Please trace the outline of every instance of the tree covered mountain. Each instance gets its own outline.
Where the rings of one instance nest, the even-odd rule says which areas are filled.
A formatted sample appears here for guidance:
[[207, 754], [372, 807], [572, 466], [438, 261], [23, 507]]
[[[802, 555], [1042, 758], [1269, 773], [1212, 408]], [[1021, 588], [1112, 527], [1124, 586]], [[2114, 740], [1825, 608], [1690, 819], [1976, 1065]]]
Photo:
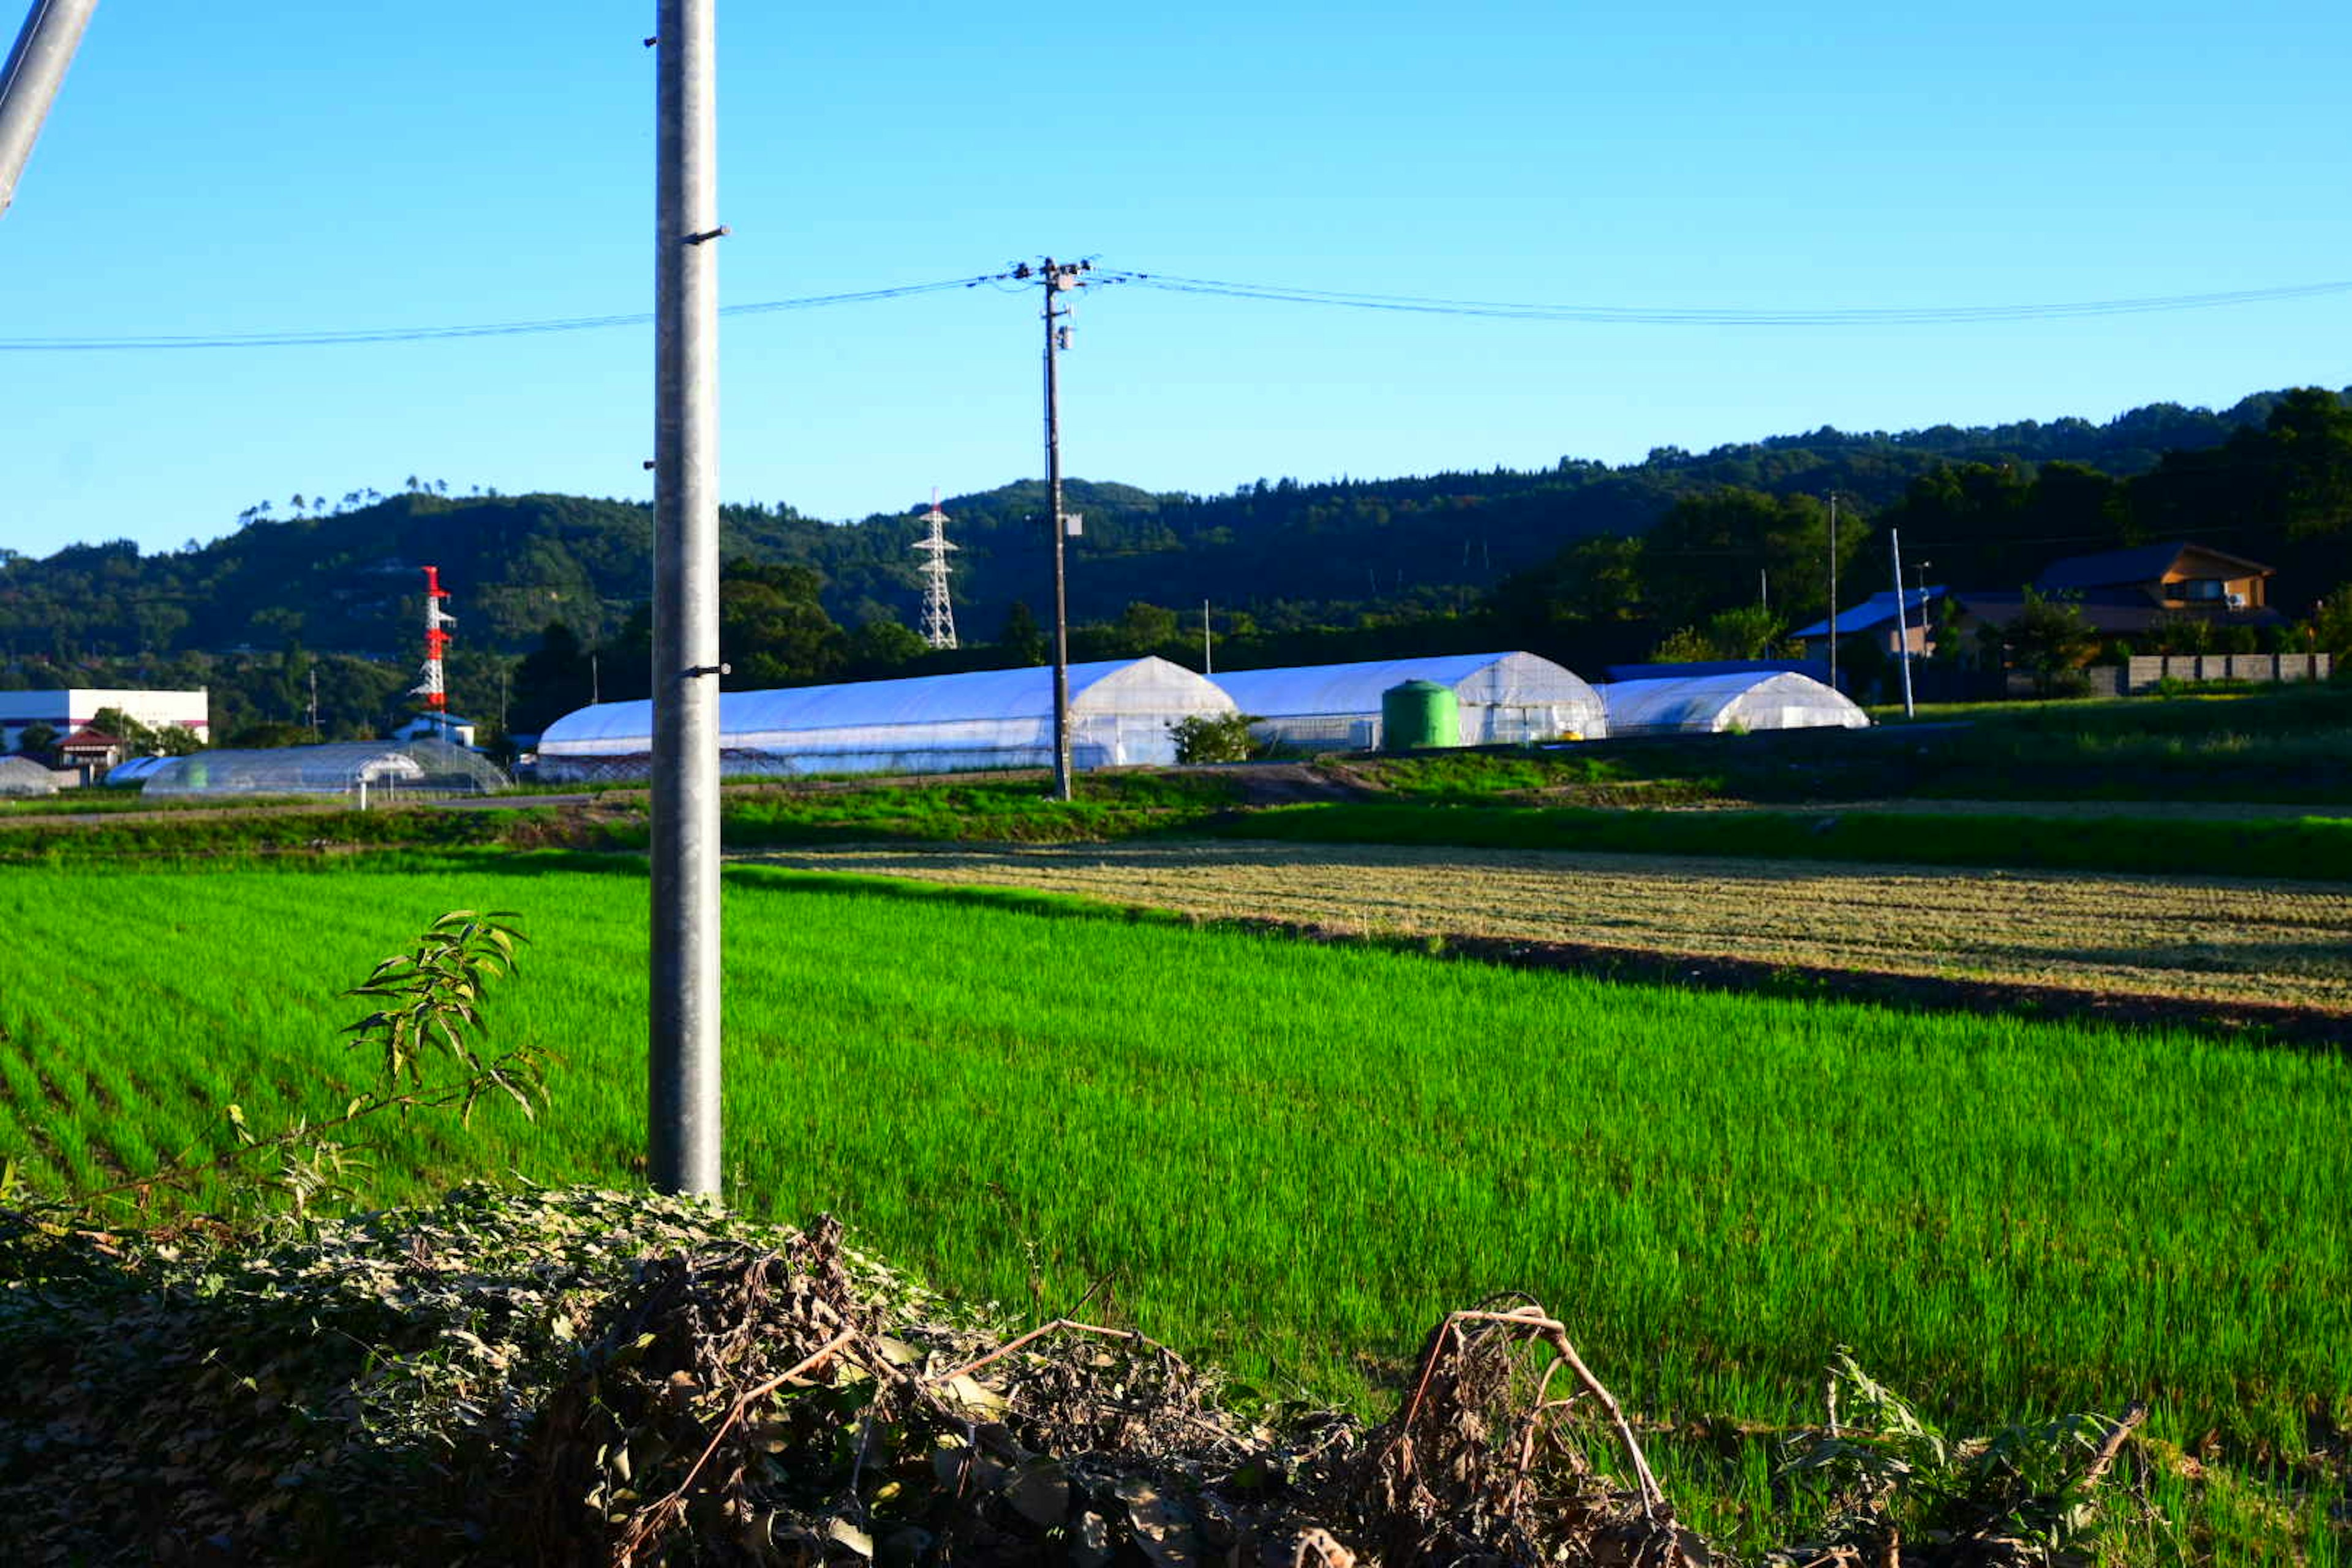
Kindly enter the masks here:
[[[2075, 463], [2120, 478], [2152, 469], [2165, 452], [2209, 448], [2266, 417], [2281, 395], [2262, 394], [2221, 413], [2157, 404], [2099, 425], [2081, 419], [1863, 435], [1825, 429], [1694, 454], [1667, 447], [1622, 468], [1565, 458], [1554, 468], [1312, 483], [1259, 480], [1223, 495], [1157, 494], [1125, 485], [1071, 481], [1065, 504], [1086, 516], [1085, 535], [1072, 547], [1071, 612], [1079, 620], [1116, 617], [1131, 600], [1247, 611], [1263, 626], [1307, 625], [1335, 614], [1460, 605], [1580, 539], [1643, 533], [1678, 500], [1731, 485], [1778, 496], [1840, 491], [1865, 511], [1895, 503], [1919, 477], [1958, 464]], [[422, 487], [275, 519], [252, 512], [243, 528], [211, 543], [145, 555], [129, 542], [76, 545], [37, 561], [0, 549], [0, 662], [281, 647], [290, 637], [312, 647], [397, 658], [414, 644], [422, 563], [434, 563], [455, 591], [463, 646], [517, 654], [559, 620], [591, 644], [615, 633], [646, 596], [650, 574], [650, 509], [640, 503], [557, 495], [453, 497]], [[816, 569], [826, 610], [845, 626], [887, 615], [911, 623], [919, 598], [912, 548], [923, 507], [832, 525], [782, 506], [722, 509], [724, 554]], [[1025, 480], [943, 502], [953, 520], [959, 616], [970, 633], [992, 637], [1014, 600], [1043, 601], [1049, 583], [1042, 481]]]
[[[1075, 653], [1197, 649], [1201, 601], [1211, 601], [1226, 664], [1467, 648], [1505, 640], [1586, 664], [1640, 657], [1665, 633], [1764, 597], [1783, 626], [1826, 607], [1827, 493], [1839, 494], [1841, 567], [1867, 590], [1887, 573], [1880, 524], [1900, 524], [1910, 558], [1931, 557], [1937, 579], [1989, 587], [2025, 581], [2049, 557], [2185, 534], [2292, 570], [2289, 594], [2313, 596], [2352, 576], [2337, 520], [2352, 504], [2352, 415], [2343, 394], [2258, 394], [2221, 413], [2157, 404], [2114, 418], [1867, 434], [1822, 429], [1696, 454], [1667, 447], [1622, 467], [1564, 458], [1553, 468], [1309, 483], [1260, 480], [1210, 497], [1072, 480], [1065, 505], [1086, 519], [1069, 556]], [[422, 563], [438, 565], [459, 618], [450, 672], [459, 703], [487, 716], [521, 682], [524, 728], [593, 688], [609, 698], [642, 689], [652, 521], [646, 504], [559, 495], [459, 496], [415, 481], [402, 493], [252, 509], [239, 530], [211, 543], [146, 555], [128, 542], [72, 546], [39, 561], [0, 550], [0, 683], [197, 679], [232, 690], [248, 718], [289, 721], [307, 713], [310, 650], [330, 650], [336, 723], [360, 728], [400, 706], [420, 619]], [[1018, 660], [1039, 651], [1033, 608], [1051, 603], [1044, 484], [1027, 479], [941, 503], [952, 519], [958, 623], [969, 645], [961, 656], [924, 656], [905, 627], [917, 620], [919, 505], [848, 523], [823, 522], [783, 505], [722, 508], [727, 637], [741, 685]]]

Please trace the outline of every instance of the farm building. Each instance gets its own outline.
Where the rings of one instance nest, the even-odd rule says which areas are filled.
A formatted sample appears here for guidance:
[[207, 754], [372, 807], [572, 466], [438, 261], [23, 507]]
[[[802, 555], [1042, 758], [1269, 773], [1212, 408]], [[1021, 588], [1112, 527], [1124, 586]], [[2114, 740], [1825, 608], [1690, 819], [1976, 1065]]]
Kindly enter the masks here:
[[[719, 707], [721, 772], [730, 775], [793, 775], [831, 773], [930, 773], [1053, 765], [1052, 668], [1036, 667], [805, 688], [721, 693]], [[1171, 726], [1189, 715], [1233, 712], [1232, 700], [1202, 678], [1166, 659], [1143, 658], [1071, 665], [1068, 673], [1073, 766], [1080, 769], [1175, 761]], [[591, 706], [556, 720], [540, 736], [537, 770], [542, 780], [576, 782], [644, 777], [650, 763], [652, 714], [648, 700]]]
[[350, 795], [361, 803], [417, 795], [487, 795], [508, 784], [505, 774], [478, 754], [433, 739], [404, 742], [361, 742], [257, 750], [209, 751], [163, 761], [140, 779], [143, 795], [154, 796], [326, 795]]
[[0, 756], [0, 798], [55, 795], [59, 787], [58, 777], [49, 768], [29, 758], [19, 755]]
[[1866, 728], [1871, 721], [1857, 704], [1824, 684], [1803, 675], [1733, 673], [1611, 682], [1598, 689], [1607, 706], [1610, 733], [1614, 736], [1764, 731], [1818, 727]]
[[1564, 738], [1598, 739], [1608, 731], [1607, 712], [1594, 688], [1560, 665], [1523, 651], [1374, 661], [1221, 673], [1210, 677], [1241, 711], [1257, 719], [1252, 732], [1278, 745], [1307, 750], [1370, 750], [1382, 745], [1382, 693], [1406, 681], [1425, 680], [1452, 689], [1459, 705], [1460, 743], [1471, 745]]
[[113, 708], [142, 724], [158, 730], [175, 725], [186, 728], [202, 740], [209, 737], [209, 700], [206, 689], [190, 691], [103, 689], [50, 689], [0, 691], [0, 743], [16, 749], [22, 731], [38, 723], [61, 737], [87, 727], [100, 710]]

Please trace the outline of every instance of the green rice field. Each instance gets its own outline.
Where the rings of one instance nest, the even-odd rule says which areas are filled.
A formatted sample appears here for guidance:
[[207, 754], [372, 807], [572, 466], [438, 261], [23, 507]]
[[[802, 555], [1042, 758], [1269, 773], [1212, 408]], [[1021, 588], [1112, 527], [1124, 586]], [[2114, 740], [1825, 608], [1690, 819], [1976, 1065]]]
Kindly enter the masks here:
[[[962, 1294], [1049, 1317], [1079, 1300], [1265, 1388], [1378, 1403], [1438, 1316], [1507, 1289], [1552, 1307], [1625, 1404], [1660, 1421], [1773, 1427], [1814, 1415], [1833, 1347], [1964, 1428], [2148, 1399], [2158, 1438], [2210, 1447], [2317, 1556], [2338, 1559], [2343, 1429], [2352, 1422], [2352, 1059], [2198, 1036], [1644, 987], [1299, 942], [1019, 893], [944, 890], [739, 867], [727, 890], [727, 1131], [732, 1202], [791, 1218], [833, 1209], [864, 1241]], [[521, 981], [491, 999], [496, 1034], [532, 1037], [563, 1057], [540, 1124], [485, 1106], [471, 1130], [418, 1118], [383, 1146], [377, 1197], [416, 1195], [477, 1173], [625, 1184], [643, 1144], [645, 879], [641, 865], [572, 856], [451, 856], [253, 868], [0, 869], [0, 1147], [52, 1184], [97, 1185], [205, 1137], [229, 1100], [257, 1128], [337, 1109], [368, 1066], [336, 1043], [362, 1006], [335, 994], [446, 909], [516, 910], [532, 940]], [[1735, 1537], [1769, 1470], [1769, 1438], [1669, 1456], [1704, 1527]], [[2259, 1524], [2208, 1519], [2213, 1555]], [[2337, 1478], [2304, 1463], [2332, 1442]]]

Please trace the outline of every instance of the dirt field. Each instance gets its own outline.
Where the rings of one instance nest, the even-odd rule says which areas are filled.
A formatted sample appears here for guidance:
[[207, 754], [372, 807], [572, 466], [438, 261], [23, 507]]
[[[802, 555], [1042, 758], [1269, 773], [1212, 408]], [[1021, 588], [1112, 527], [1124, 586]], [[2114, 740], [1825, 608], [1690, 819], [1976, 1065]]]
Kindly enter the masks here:
[[1252, 917], [1389, 935], [1466, 935], [2123, 994], [2352, 1010], [2352, 894], [2326, 886], [1586, 854], [1228, 843], [968, 849], [846, 848], [761, 854], [757, 859], [814, 868], [1039, 888], [1223, 918]]

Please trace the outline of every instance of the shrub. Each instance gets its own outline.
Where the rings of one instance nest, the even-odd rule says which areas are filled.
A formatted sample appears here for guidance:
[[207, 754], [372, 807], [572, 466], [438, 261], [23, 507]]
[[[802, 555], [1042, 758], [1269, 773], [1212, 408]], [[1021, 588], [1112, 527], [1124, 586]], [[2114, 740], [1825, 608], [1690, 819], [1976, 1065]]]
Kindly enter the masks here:
[[1248, 730], [1255, 717], [1237, 713], [1220, 714], [1192, 714], [1168, 726], [1175, 744], [1177, 762], [1185, 764], [1229, 763], [1249, 760], [1255, 743]]

